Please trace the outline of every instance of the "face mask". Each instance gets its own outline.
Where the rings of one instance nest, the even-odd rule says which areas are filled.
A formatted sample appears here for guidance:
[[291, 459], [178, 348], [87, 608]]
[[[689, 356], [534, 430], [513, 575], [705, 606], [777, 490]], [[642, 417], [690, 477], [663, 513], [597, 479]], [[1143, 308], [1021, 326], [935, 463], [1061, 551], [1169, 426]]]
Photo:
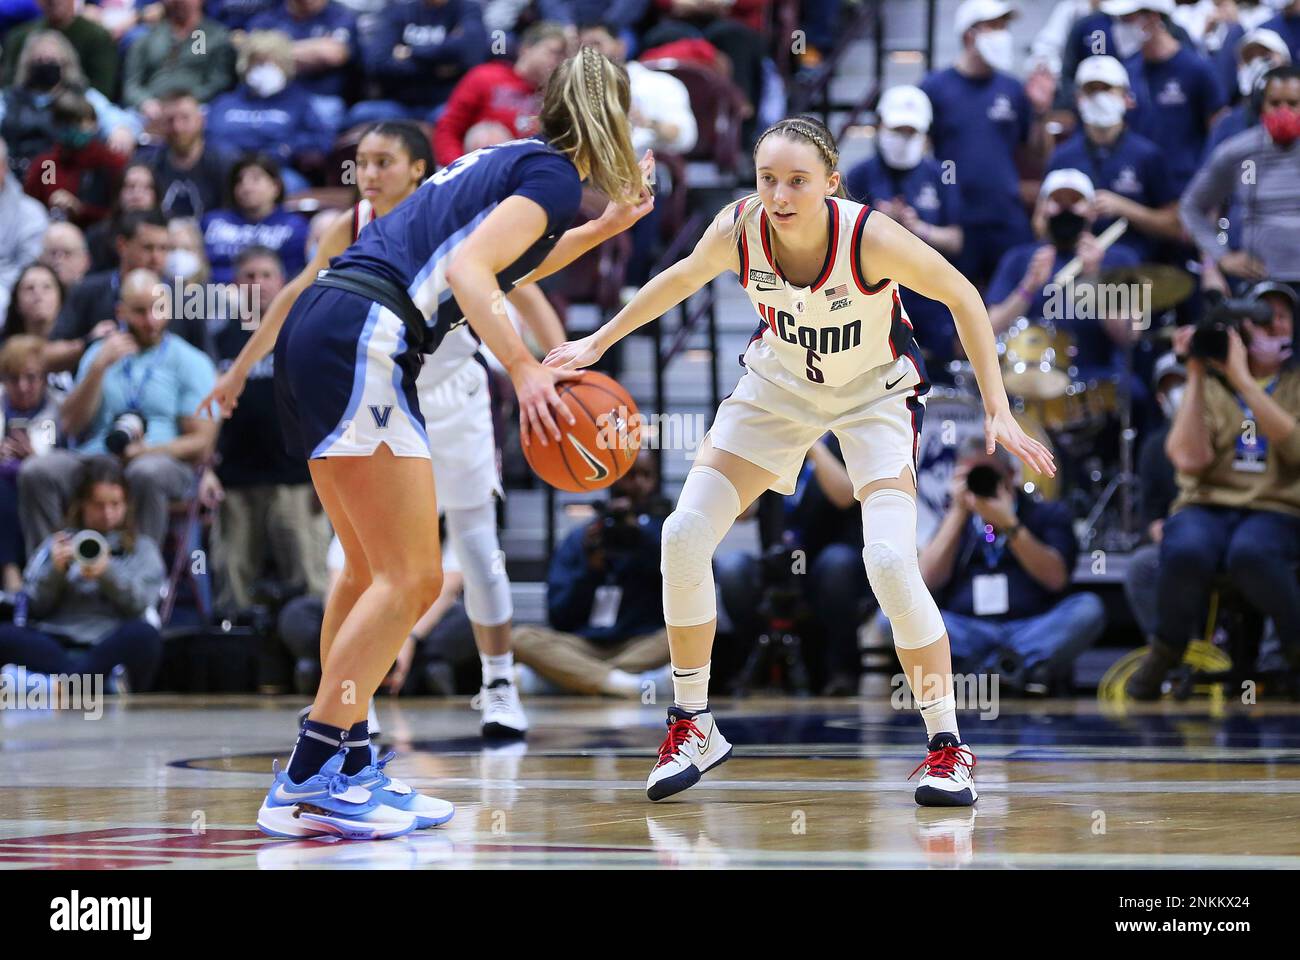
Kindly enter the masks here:
[[1148, 38], [1146, 30], [1137, 23], [1127, 23], [1117, 20], [1112, 23], [1111, 33], [1115, 44], [1117, 57], [1122, 60], [1130, 57], [1139, 52]]
[[1185, 391], [1185, 385], [1179, 385], [1172, 388], [1160, 397], [1159, 402], [1163, 413], [1168, 420], [1173, 421], [1182, 401]]
[[1105, 128], [1114, 126], [1122, 122], [1126, 111], [1126, 101], [1122, 95], [1111, 92], [1102, 92], [1083, 97], [1078, 105], [1081, 118], [1086, 125]]
[[249, 70], [246, 76], [246, 81], [249, 87], [261, 97], [270, 97], [285, 89], [287, 79], [283, 70], [274, 64], [264, 63], [256, 66]]
[[986, 64], [995, 70], [1005, 72], [1010, 71], [1014, 64], [1014, 41], [1009, 29], [980, 32], [975, 39], [975, 50]]
[[33, 90], [40, 91], [49, 91], [59, 84], [62, 78], [62, 66], [58, 62], [48, 61], [41, 61], [30, 65], [28, 77], [28, 87]]
[[1279, 11], [1284, 10], [1291, 5], [1292, 0], [1264, 0], [1266, 6]]
[[1250, 342], [1247, 348], [1249, 358], [1258, 365], [1266, 368], [1275, 367], [1289, 359], [1293, 351], [1292, 338], [1267, 334], [1255, 329], [1250, 336]]
[[174, 277], [189, 278], [198, 272], [200, 264], [197, 254], [187, 249], [175, 249], [167, 255], [165, 263], [165, 276], [169, 278]]
[[1275, 143], [1281, 147], [1289, 147], [1300, 135], [1300, 113], [1289, 107], [1276, 107], [1262, 115], [1261, 119], [1265, 128]]
[[1268, 59], [1261, 57], [1239, 67], [1237, 75], [1239, 91], [1242, 96], [1250, 96], [1256, 83], [1274, 64]]
[[1049, 235], [1054, 246], [1061, 252], [1072, 252], [1079, 237], [1085, 229], [1086, 221], [1084, 217], [1071, 210], [1065, 210], [1054, 215], [1047, 220]]
[[909, 170], [915, 168], [922, 159], [925, 143], [925, 134], [918, 133], [908, 136], [893, 130], [883, 129], [879, 133], [877, 141], [882, 158], [887, 165], [897, 170]]
[[59, 143], [73, 150], [78, 150], [84, 148], [94, 140], [97, 131], [77, 128], [66, 128], [58, 132], [57, 137]]

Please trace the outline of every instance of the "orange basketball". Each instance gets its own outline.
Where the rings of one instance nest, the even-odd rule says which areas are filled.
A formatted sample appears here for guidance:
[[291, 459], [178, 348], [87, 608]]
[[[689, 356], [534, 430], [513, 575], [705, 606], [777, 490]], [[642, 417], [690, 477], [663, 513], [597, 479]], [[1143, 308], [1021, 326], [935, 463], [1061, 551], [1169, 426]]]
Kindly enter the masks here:
[[557, 383], [557, 392], [577, 421], [568, 425], [560, 414], [555, 417], [562, 436], [558, 445], [548, 433], [545, 446], [535, 436], [522, 447], [528, 464], [539, 477], [558, 489], [576, 493], [605, 489], [624, 475], [637, 458], [641, 440], [641, 420], [635, 403], [625, 389], [613, 379], [599, 372], [583, 371], [581, 378]]

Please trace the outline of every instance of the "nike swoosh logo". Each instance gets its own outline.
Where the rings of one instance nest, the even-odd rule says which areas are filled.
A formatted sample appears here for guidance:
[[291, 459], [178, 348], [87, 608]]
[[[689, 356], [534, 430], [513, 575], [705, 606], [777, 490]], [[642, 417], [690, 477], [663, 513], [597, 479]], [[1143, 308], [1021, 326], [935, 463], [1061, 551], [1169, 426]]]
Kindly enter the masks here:
[[606, 466], [570, 434], [566, 434], [567, 438], [578, 452], [592, 469], [594, 474], [586, 478], [588, 482], [600, 482], [607, 478], [610, 471]]
[[891, 383], [887, 382], [886, 381], [885, 388], [887, 391], [892, 389], [906, 377], [906, 374], [904, 374]]
[[784, 289], [780, 286], [772, 287], [765, 287], [760, 285], [756, 285], [756, 289], [760, 292], [774, 292]]
[[717, 727], [710, 729], [709, 734], [701, 744], [699, 749], [701, 753], [707, 752], [707, 750], [711, 742], [713, 732]]
[[291, 803], [298, 802], [306, 798], [320, 796], [320, 791], [314, 789], [296, 792], [286, 790], [283, 784], [279, 784], [276, 788], [275, 793], [275, 799], [280, 802], [287, 803]]

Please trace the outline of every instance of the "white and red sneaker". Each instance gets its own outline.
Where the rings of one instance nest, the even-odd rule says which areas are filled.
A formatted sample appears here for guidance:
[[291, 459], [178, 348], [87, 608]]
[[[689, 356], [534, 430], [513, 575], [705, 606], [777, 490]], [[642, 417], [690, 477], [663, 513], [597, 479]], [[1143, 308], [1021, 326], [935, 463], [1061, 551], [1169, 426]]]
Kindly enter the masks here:
[[955, 733], [939, 732], [929, 740], [926, 758], [909, 776], [909, 780], [919, 772], [924, 771], [915, 792], [915, 803], [924, 806], [972, 806], [978, 798], [971, 771], [976, 764], [976, 758], [967, 745], [960, 742]]
[[705, 772], [726, 761], [731, 755], [732, 747], [718, 729], [710, 712], [689, 713], [677, 707], [668, 709], [668, 732], [647, 782], [647, 795], [651, 801], [661, 800], [685, 790], [695, 784]]

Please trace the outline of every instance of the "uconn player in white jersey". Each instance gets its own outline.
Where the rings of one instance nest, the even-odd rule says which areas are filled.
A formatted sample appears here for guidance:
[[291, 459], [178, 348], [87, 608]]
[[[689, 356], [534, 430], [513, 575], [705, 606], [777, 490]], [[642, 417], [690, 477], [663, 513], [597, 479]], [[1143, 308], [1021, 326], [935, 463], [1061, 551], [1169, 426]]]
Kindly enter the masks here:
[[[517, 285], [547, 276], [637, 220], [653, 205], [644, 189], [649, 161], [639, 167], [630, 142], [627, 73], [586, 49], [557, 68], [544, 94], [538, 139], [513, 141], [470, 153], [438, 172], [383, 218], [377, 219], [300, 294], [286, 316], [265, 318], [210, 401], [231, 410], [242, 386], [237, 378], [274, 347], [277, 400], [287, 439], [307, 457], [317, 493], [345, 550], [345, 568], [324, 615], [322, 683], [285, 771], [279, 768], [257, 818], [260, 829], [274, 835], [379, 839], [447, 821], [452, 805], [415, 793], [371, 762], [365, 707], [412, 628], [442, 590], [438, 511], [427, 433], [416, 384], [420, 367], [450, 333], [467, 322], [507, 368], [518, 396], [524, 439], [544, 444], [561, 438], [552, 409], [568, 414], [554, 388], [563, 375], [531, 358], [499, 303]], [[613, 200], [602, 218], [569, 231], [587, 177]]]
[[920, 575], [916, 542], [915, 455], [928, 383], [898, 291], [902, 285], [949, 306], [984, 399], [986, 444], [990, 453], [998, 442], [1034, 468], [1050, 475], [1055, 470], [1048, 450], [1024, 434], [1012, 417], [1000, 374], [991, 325], [978, 291], [938, 253], [887, 216], [842, 198], [837, 148], [829, 131], [815, 120], [793, 117], [768, 128], [756, 144], [757, 193], [723, 209], [690, 255], [652, 279], [622, 311], [592, 335], [554, 350], [546, 362], [566, 369], [590, 365], [619, 339], [669, 310], [727, 270], [737, 273], [762, 321], [742, 358], [747, 371], [719, 409], [663, 531], [661, 568], [675, 689], [667, 735], [646, 785], [651, 801], [686, 790], [732, 752], [708, 709], [707, 690], [717, 611], [710, 558], [736, 517], [765, 489], [791, 494], [808, 448], [827, 430], [836, 432], [862, 510], [865, 565], [874, 594], [892, 625], [897, 651], [920, 708], [929, 741], [915, 800], [922, 805], [971, 805], [976, 799], [973, 754], [961, 738], [956, 720], [948, 639], [939, 611]]

